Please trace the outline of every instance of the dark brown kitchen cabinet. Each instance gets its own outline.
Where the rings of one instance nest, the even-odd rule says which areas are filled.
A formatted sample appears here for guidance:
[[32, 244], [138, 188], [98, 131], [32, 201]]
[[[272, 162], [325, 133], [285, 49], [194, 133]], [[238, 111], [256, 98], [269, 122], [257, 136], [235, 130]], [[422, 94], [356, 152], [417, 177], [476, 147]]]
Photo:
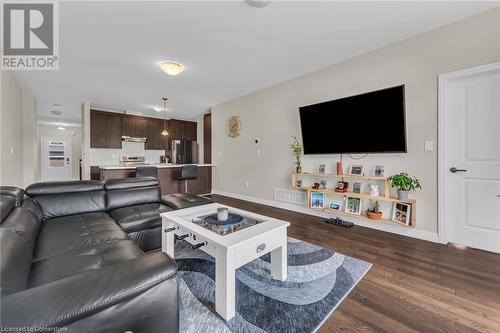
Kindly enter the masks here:
[[184, 128], [185, 134], [185, 140], [192, 141], [197, 141], [197, 123], [195, 122], [185, 122], [185, 130]]
[[122, 136], [139, 137], [146, 137], [147, 131], [147, 119], [142, 117], [131, 116], [123, 115], [122, 118]]
[[197, 141], [197, 123], [195, 122], [185, 121], [173, 119], [170, 122], [170, 138], [173, 140], [184, 140]]
[[164, 150], [166, 146], [167, 137], [161, 135], [161, 133], [166, 126], [168, 130], [168, 121], [166, 121], [164, 126], [164, 120], [160, 119], [148, 118], [147, 121], [147, 131], [146, 135], [147, 139], [145, 146], [145, 149], [150, 150]]
[[120, 149], [122, 146], [121, 136], [122, 128], [121, 116], [103, 112], [93, 111], [91, 109], [90, 118], [90, 144], [91, 148], [115, 148]]

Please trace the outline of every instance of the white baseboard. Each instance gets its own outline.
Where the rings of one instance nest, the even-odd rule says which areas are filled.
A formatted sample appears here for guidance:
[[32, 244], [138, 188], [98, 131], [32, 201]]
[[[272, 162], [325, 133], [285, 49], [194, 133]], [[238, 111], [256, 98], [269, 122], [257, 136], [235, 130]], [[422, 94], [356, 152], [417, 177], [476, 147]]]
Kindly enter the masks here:
[[[401, 226], [392, 226], [392, 225], [376, 223], [354, 218], [348, 219], [357, 225], [405, 236], [436, 243], [442, 243], [439, 239], [437, 233]], [[281, 202], [249, 196], [216, 190], [212, 190], [212, 194], [215, 194], [265, 205], [288, 210], [314, 216], [326, 218], [332, 217], [332, 213], [328, 213], [326, 212], [313, 210], [304, 206]]]

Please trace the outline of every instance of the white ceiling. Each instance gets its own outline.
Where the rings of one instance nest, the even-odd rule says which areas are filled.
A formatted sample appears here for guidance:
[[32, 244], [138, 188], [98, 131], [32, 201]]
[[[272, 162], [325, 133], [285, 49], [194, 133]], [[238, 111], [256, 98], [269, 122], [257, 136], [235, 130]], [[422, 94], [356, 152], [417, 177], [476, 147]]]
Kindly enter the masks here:
[[[243, 1], [221, 2], [60, 2], [60, 69], [56, 71], [17, 71], [16, 76], [23, 89], [37, 96], [37, 117], [79, 122], [81, 102], [89, 101], [95, 106], [109, 109], [134, 111], [154, 115], [151, 106], [161, 104], [161, 96], [168, 96], [169, 117], [190, 119], [207, 111], [211, 106], [327, 66], [369, 51], [452, 22], [498, 5], [493, 2], [274, 2], [264, 8], [253, 8]], [[161, 72], [157, 65], [160, 60], [178, 60], [186, 66], [185, 73], [173, 78]], [[49, 113], [55, 103], [60, 104], [63, 114], [58, 118]]]

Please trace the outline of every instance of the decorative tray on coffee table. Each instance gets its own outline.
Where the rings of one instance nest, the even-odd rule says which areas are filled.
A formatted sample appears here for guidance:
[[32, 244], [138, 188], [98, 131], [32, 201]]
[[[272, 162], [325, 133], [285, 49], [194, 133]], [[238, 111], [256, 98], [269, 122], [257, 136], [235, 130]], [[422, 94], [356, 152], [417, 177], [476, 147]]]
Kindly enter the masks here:
[[225, 221], [219, 221], [217, 218], [217, 213], [212, 213], [196, 217], [192, 222], [207, 229], [220, 235], [225, 235], [230, 234], [249, 227], [263, 222], [263, 221], [230, 212], [228, 214], [228, 219]]

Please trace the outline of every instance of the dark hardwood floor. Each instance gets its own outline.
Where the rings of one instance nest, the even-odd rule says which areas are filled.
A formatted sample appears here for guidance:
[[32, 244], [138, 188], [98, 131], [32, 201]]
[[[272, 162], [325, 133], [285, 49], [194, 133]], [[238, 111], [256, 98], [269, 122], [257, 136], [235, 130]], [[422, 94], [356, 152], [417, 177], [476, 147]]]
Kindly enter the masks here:
[[357, 258], [373, 263], [372, 268], [317, 332], [482, 332], [500, 332], [500, 255], [473, 249], [463, 249], [409, 238], [358, 226], [348, 229], [326, 224], [320, 218], [276, 208], [216, 195], [211, 198], [217, 202], [291, 222], [288, 232], [289, 236], [318, 245]]

